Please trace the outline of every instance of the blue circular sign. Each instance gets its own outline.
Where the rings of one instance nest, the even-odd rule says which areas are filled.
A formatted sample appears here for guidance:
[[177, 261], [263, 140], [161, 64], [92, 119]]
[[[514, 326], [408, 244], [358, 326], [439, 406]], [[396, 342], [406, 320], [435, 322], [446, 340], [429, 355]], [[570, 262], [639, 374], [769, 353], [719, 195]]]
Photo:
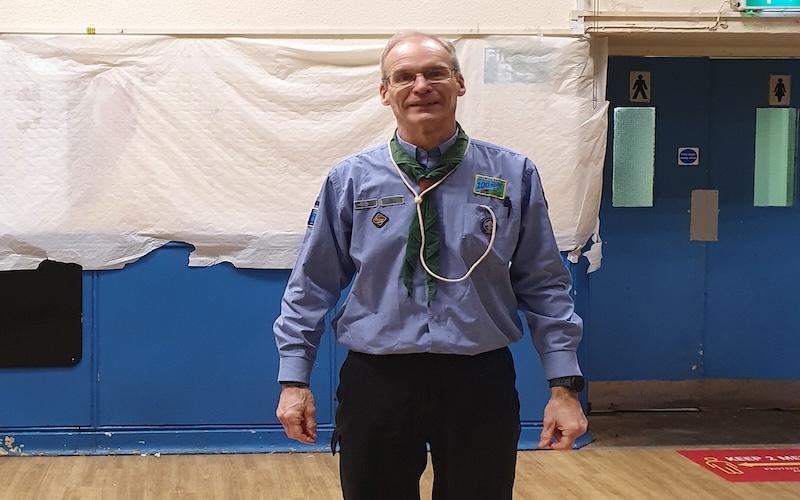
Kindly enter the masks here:
[[697, 152], [692, 149], [684, 149], [679, 152], [679, 157], [681, 164], [693, 164], [697, 162], [698, 156]]

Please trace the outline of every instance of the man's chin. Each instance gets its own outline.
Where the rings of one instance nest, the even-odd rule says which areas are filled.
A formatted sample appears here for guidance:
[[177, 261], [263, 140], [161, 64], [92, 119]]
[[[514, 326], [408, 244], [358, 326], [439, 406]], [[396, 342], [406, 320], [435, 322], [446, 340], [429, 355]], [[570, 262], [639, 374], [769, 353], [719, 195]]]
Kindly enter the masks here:
[[427, 124], [439, 122], [443, 122], [443, 123], [447, 121], [440, 112], [436, 112], [420, 110], [415, 111], [406, 115], [406, 121], [412, 124]]

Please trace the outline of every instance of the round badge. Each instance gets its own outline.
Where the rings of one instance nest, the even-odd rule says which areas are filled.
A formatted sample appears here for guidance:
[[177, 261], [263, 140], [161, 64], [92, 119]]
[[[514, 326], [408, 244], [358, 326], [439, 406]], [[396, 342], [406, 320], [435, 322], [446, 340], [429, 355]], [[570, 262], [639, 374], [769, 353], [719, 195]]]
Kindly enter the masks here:
[[488, 218], [484, 218], [481, 222], [481, 231], [485, 234], [491, 234], [493, 225], [493, 222], [491, 218], [487, 217]]

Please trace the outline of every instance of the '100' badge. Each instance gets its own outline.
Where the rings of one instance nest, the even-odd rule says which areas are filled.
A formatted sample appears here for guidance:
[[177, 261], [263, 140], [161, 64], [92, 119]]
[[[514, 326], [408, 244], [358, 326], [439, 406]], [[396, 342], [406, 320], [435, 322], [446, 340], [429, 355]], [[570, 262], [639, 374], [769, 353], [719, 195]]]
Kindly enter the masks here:
[[475, 175], [475, 183], [473, 188], [473, 192], [478, 195], [493, 197], [501, 200], [505, 199], [506, 193], [507, 181], [497, 178], [480, 175]]

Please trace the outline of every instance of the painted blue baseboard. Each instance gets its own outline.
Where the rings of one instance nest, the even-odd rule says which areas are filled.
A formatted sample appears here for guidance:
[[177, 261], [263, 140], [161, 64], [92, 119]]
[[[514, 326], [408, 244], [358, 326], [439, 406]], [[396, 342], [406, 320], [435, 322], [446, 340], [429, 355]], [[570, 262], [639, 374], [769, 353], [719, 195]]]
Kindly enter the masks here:
[[[319, 426], [317, 445], [307, 445], [287, 440], [282, 428], [277, 426], [261, 426], [249, 428], [176, 428], [172, 429], [112, 428], [97, 430], [84, 430], [73, 428], [19, 429], [0, 429], [0, 456], [21, 456], [126, 455], [246, 453], [330, 452], [331, 426]], [[518, 446], [520, 450], [533, 450], [537, 447], [542, 425], [523, 425]], [[576, 440], [575, 449], [581, 448], [593, 440], [588, 433]]]
[[[318, 445], [310, 446], [288, 440], [281, 426], [256, 426], [247, 428], [108, 428], [86, 430], [73, 428], [49, 429], [0, 429], [0, 455], [32, 456], [37, 455], [123, 455], [235, 453], [318, 452], [328, 450], [332, 432], [331, 426], [321, 427], [318, 431]], [[9, 439], [13, 440], [8, 447]]]
[[[539, 437], [542, 430], [541, 424], [527, 424], [523, 423], [522, 430], [518, 444], [518, 450], [537, 450], [538, 448]], [[589, 432], [587, 432], [578, 438], [574, 444], [573, 449], [579, 449], [594, 441]]]

